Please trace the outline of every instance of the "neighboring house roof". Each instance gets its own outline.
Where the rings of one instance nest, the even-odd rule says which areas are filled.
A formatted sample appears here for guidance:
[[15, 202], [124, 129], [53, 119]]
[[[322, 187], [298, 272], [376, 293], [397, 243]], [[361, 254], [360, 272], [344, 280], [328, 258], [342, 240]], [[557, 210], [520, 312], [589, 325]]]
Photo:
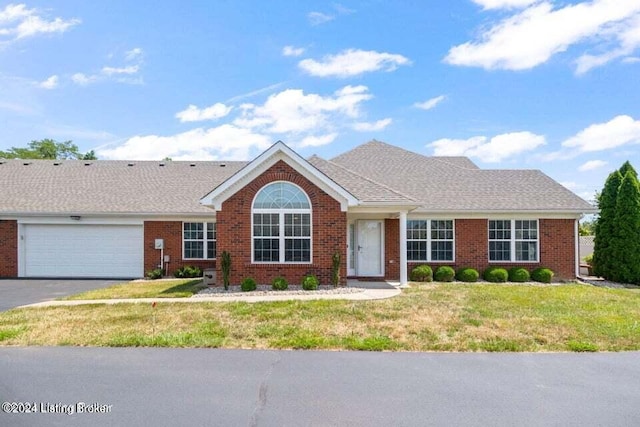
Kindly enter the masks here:
[[[353, 206], [354, 200], [361, 205], [395, 205], [426, 212], [473, 212], [532, 211], [584, 213], [596, 211], [592, 206], [541, 172], [533, 170], [482, 170], [465, 157], [428, 157], [374, 140], [328, 161], [314, 156], [305, 161], [293, 152], [293, 164], [312, 175], [315, 181]], [[252, 162], [219, 161], [215, 162], [154, 161], [0, 160], [0, 215], [45, 214], [96, 214], [207, 215], [212, 209], [199, 203], [203, 197], [210, 196], [254, 168], [259, 157]], [[260, 156], [272, 151], [287, 154], [289, 149], [276, 144]]]
[[141, 213], [148, 214], [211, 214], [211, 209], [200, 204], [199, 199], [244, 166], [246, 162], [123, 161], [39, 160], [2, 160], [0, 166], [0, 213], [69, 213], [86, 214], [90, 213], [125, 214]]
[[332, 162], [350, 170], [355, 174], [365, 177], [402, 193], [420, 202], [418, 211], [439, 212], [477, 212], [524, 211], [571, 212], [595, 212], [594, 207], [540, 171], [536, 170], [483, 170], [464, 157], [428, 157], [377, 141], [371, 141], [332, 159]]

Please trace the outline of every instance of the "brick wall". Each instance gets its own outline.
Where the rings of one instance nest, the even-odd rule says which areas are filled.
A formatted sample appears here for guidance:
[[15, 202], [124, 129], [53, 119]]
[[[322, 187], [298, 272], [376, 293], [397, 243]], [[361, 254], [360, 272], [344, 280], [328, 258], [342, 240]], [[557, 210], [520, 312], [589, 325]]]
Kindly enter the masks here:
[[385, 255], [384, 259], [385, 265], [385, 279], [390, 280], [399, 280], [400, 274], [399, 270], [400, 262], [399, 230], [399, 219], [385, 219]]
[[[546, 267], [552, 269], [555, 273], [555, 277], [559, 279], [575, 279], [575, 240], [574, 219], [539, 219], [540, 263], [488, 263], [488, 228], [487, 219], [457, 219], [455, 223], [455, 263], [437, 262], [428, 263], [434, 270], [440, 265], [450, 265], [457, 269], [461, 267], [471, 267], [477, 269], [480, 273], [490, 265], [501, 266], [509, 268], [517, 266], [525, 267], [530, 271], [538, 267]], [[409, 262], [408, 267], [408, 272], [417, 265], [424, 264], [426, 262]], [[396, 280], [400, 277], [398, 272], [395, 277], [388, 277]]]
[[18, 243], [17, 221], [13, 220], [0, 220], [0, 277], [18, 277], [18, 261], [17, 257], [18, 253], [17, 247]]
[[155, 249], [155, 239], [164, 239], [164, 255], [170, 255], [170, 260], [167, 275], [173, 275], [173, 272], [179, 268], [186, 265], [197, 266], [202, 269], [207, 268], [215, 268], [215, 260], [182, 260], [182, 221], [144, 221], [144, 273], [157, 267], [160, 262], [160, 250]]
[[[346, 284], [346, 262], [347, 258], [346, 235], [346, 212], [341, 212], [339, 202], [334, 199], [298, 173], [283, 161], [279, 161], [249, 184], [237, 192], [222, 204], [222, 210], [217, 213], [217, 248], [218, 254], [225, 250], [231, 254], [232, 268], [230, 279], [231, 284], [238, 284], [246, 277], [252, 277], [260, 284], [270, 284], [272, 279], [278, 276], [284, 276], [290, 284], [299, 284], [306, 274], [315, 274], [319, 279], [321, 284], [331, 284], [332, 254], [337, 251], [342, 254], [341, 277], [342, 285]], [[312, 205], [312, 264], [253, 264], [251, 250], [251, 205], [255, 195], [261, 188], [273, 181], [289, 181], [299, 186], [307, 193]], [[217, 278], [222, 278], [222, 273], [218, 262]]]

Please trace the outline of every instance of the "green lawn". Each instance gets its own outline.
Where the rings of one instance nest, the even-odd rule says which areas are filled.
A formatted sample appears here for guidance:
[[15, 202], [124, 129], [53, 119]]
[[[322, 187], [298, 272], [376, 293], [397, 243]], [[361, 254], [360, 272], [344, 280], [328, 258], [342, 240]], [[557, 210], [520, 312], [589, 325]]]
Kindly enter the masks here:
[[84, 300], [107, 299], [134, 298], [166, 298], [189, 297], [205, 287], [201, 279], [175, 279], [177, 280], [138, 281], [134, 281], [115, 285], [105, 288], [93, 290], [73, 295], [62, 299], [65, 300]]
[[218, 303], [192, 303], [124, 304], [16, 309], [0, 314], [0, 345], [140, 346], [368, 350], [415, 351], [605, 351], [640, 350], [640, 293], [632, 290], [599, 288], [585, 285], [544, 286], [477, 284], [415, 284], [396, 298], [364, 302], [332, 300], [249, 303], [230, 302]]

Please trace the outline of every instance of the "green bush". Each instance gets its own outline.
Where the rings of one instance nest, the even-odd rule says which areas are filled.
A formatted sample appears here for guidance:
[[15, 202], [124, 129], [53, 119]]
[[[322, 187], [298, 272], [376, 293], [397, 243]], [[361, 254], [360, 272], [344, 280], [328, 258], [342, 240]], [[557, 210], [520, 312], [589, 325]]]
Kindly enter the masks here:
[[479, 272], [475, 269], [468, 267], [464, 267], [457, 270], [456, 279], [463, 282], [477, 282], [479, 277]]
[[541, 267], [532, 271], [531, 276], [532, 279], [537, 282], [547, 283], [551, 283], [552, 279], [554, 276], [554, 272], [547, 268]]
[[489, 282], [500, 283], [507, 282], [509, 275], [507, 270], [503, 268], [499, 267], [489, 267], [484, 271], [483, 276], [484, 280]]
[[452, 282], [455, 276], [455, 272], [453, 268], [448, 266], [441, 266], [436, 269], [434, 276], [434, 279], [439, 282]]
[[584, 259], [585, 263], [589, 265], [593, 266], [593, 254], [591, 254], [584, 257]]
[[179, 268], [174, 273], [174, 277], [179, 278], [189, 278], [202, 277], [202, 271], [199, 267], [195, 266], [191, 266], [187, 265]]
[[287, 280], [283, 277], [280, 276], [273, 279], [272, 284], [272, 289], [275, 290], [285, 290], [288, 288], [288, 284]]
[[161, 279], [164, 275], [164, 270], [160, 268], [156, 268], [147, 272], [146, 277], [151, 280]]
[[303, 278], [302, 285], [302, 289], [305, 290], [317, 290], [318, 288], [319, 282], [316, 276], [314, 275], [308, 275]]
[[410, 277], [411, 281], [424, 282], [430, 282], [433, 280], [433, 276], [432, 269], [427, 265], [419, 265], [412, 269]]
[[244, 292], [255, 291], [257, 287], [256, 281], [252, 278], [248, 277], [243, 279], [240, 286], [242, 291]]
[[527, 269], [520, 267], [514, 267], [508, 270], [508, 278], [510, 282], [526, 282], [530, 280], [530, 275]]

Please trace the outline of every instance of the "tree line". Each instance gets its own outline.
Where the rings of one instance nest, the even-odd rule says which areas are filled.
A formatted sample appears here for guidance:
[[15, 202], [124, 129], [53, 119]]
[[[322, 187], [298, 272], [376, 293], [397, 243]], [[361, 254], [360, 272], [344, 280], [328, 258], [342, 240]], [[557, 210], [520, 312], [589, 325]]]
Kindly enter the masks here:
[[17, 147], [12, 147], [6, 151], [0, 150], [0, 158], [9, 159], [68, 159], [91, 160], [98, 160], [94, 150], [83, 153], [80, 152], [78, 146], [70, 141], [58, 142], [52, 139], [43, 139], [41, 140], [34, 140], [29, 143], [27, 147], [23, 148]]

